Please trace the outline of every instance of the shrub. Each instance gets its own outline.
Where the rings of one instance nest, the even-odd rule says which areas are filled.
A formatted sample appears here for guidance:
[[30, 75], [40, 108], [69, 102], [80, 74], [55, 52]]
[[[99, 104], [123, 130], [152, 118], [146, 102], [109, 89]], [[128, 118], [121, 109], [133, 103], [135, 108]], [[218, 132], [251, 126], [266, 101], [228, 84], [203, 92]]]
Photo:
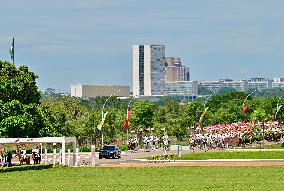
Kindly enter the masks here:
[[91, 147], [85, 146], [80, 146], [79, 148], [79, 152], [91, 152]]
[[39, 170], [51, 168], [54, 166], [51, 164], [40, 164], [38, 165], [28, 165], [20, 166], [4, 167], [0, 168], [0, 173], [11, 172], [16, 171], [20, 171], [35, 170]]
[[173, 159], [175, 155], [173, 154], [165, 154], [161, 155], [153, 155], [146, 158], [149, 160], [172, 160]]
[[281, 147], [284, 147], [284, 141], [281, 145]]
[[120, 145], [119, 148], [121, 151], [127, 151], [128, 149], [128, 145]]

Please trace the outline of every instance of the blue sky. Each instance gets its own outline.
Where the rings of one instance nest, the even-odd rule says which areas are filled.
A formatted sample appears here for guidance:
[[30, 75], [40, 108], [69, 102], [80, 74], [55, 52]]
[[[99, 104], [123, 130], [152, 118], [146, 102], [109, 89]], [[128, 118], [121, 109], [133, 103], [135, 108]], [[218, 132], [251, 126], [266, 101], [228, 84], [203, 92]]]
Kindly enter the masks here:
[[41, 90], [51, 87], [59, 91], [70, 92], [70, 84], [74, 83], [91, 84], [112, 84], [132, 86], [132, 44], [164, 44], [166, 48], [166, 56], [174, 56], [181, 57], [183, 64], [191, 67], [191, 80], [214, 80], [222, 78], [241, 79], [252, 77], [284, 77], [284, 0], [278, 0], [142, 0], [51, 0], [47, 1], [39, 0], [16, 0], [10, 1], [0, 0], [0, 60], [10, 60], [8, 51], [13, 37], [15, 37], [15, 43], [16, 65], [27, 65], [39, 75], [38, 85]]

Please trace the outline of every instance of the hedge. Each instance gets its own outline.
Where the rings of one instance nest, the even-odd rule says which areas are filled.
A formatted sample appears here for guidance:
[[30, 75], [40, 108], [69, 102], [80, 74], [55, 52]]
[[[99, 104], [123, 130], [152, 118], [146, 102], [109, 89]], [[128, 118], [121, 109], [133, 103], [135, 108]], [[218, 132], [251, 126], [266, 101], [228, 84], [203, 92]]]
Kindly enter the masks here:
[[54, 166], [51, 164], [41, 164], [37, 165], [26, 165], [20, 166], [4, 167], [0, 167], [0, 173], [11, 172], [16, 171], [20, 171], [35, 170], [39, 170], [52, 168]]

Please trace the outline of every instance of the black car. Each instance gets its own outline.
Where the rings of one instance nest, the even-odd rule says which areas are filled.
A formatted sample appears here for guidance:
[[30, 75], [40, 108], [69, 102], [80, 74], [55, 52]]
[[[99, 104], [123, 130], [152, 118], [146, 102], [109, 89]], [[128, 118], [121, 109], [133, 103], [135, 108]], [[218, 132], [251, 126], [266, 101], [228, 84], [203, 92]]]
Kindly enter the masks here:
[[121, 152], [119, 148], [115, 145], [107, 145], [105, 146], [100, 150], [99, 155], [99, 159], [106, 158], [106, 159], [109, 158], [121, 158]]

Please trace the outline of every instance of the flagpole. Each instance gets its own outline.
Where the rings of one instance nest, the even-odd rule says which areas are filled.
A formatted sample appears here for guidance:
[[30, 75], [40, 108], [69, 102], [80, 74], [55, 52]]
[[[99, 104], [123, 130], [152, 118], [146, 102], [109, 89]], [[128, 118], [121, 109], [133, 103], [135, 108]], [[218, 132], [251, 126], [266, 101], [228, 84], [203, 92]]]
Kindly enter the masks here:
[[[127, 146], [129, 142], [128, 132], [128, 128], [126, 129], [127, 133], [126, 131], [127, 135]], [[128, 117], [129, 119], [128, 114], [129, 111], [127, 107], [127, 114], [126, 112], [127, 116], [127, 121], [129, 120]]]
[[127, 106], [127, 110], [126, 115], [127, 117], [126, 118], [127, 128], [125, 126], [126, 130], [126, 137], [127, 141], [126, 139], [127, 143], [128, 146], [129, 140], [129, 132], [128, 128], [129, 129], [128, 125], [130, 118], [130, 116], [129, 111], [132, 111], [130, 110], [132, 109], [129, 110], [130, 106], [131, 102], [133, 101], [135, 97], [133, 96], [130, 100]]
[[[101, 136], [102, 148], [103, 146], [103, 141], [104, 143], [103, 138], [104, 138], [103, 135], [103, 126], [102, 124], [101, 132]], [[102, 122], [104, 117], [104, 112], [103, 110], [101, 114], [102, 118]]]
[[15, 64], [14, 60], [15, 56], [15, 55], [14, 51], [15, 53], [14, 46], [14, 37], [13, 39], [13, 43], [12, 41], [13, 49], [13, 64]]
[[101, 135], [101, 142], [103, 147], [104, 141], [103, 131], [103, 127], [104, 121], [103, 123], [104, 117], [104, 115], [107, 114], [107, 112], [104, 114], [104, 110], [106, 106], [106, 104], [112, 96], [116, 95], [120, 90], [119, 88], [118, 90], [110, 95], [106, 100], [103, 105], [102, 112], [102, 120]]

